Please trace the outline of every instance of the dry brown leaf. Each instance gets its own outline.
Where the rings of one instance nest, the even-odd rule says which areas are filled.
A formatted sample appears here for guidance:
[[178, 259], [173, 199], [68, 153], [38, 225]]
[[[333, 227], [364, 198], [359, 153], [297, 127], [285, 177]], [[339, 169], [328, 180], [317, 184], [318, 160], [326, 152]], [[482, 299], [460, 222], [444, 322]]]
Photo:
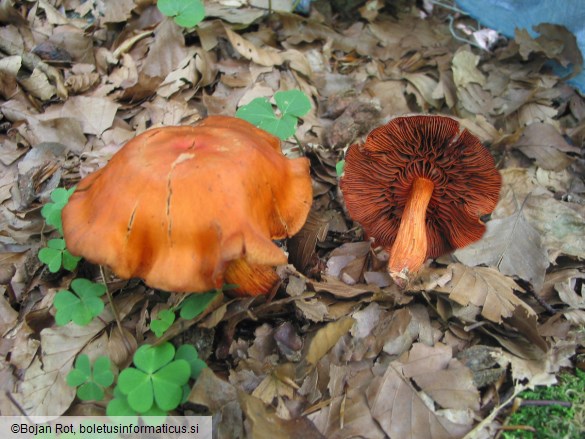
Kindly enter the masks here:
[[136, 6], [134, 0], [120, 0], [113, 2], [104, 2], [103, 4], [104, 10], [102, 11], [104, 15], [103, 18], [104, 23], [118, 23], [126, 21]]
[[225, 31], [231, 44], [238, 53], [245, 58], [251, 60], [256, 63], [263, 66], [270, 66], [281, 65], [284, 59], [281, 54], [277, 50], [270, 47], [262, 48], [258, 47], [248, 40], [233, 31], [226, 26]]
[[308, 439], [326, 439], [315, 427], [312, 422], [305, 417], [300, 417], [292, 419], [283, 419], [279, 417], [271, 410], [266, 407], [262, 401], [239, 390], [238, 395], [238, 399], [249, 424], [248, 437], [260, 439], [293, 439], [301, 437]]
[[308, 267], [315, 252], [317, 242], [325, 240], [329, 227], [327, 219], [321, 212], [315, 210], [311, 210], [303, 228], [298, 233], [288, 240], [288, 244], [289, 260], [299, 271], [304, 272]]
[[349, 285], [334, 277], [326, 275], [322, 276], [323, 282], [313, 281], [309, 281], [309, 285], [317, 292], [327, 292], [339, 298], [351, 298], [370, 293], [380, 292], [380, 288], [376, 285], [369, 285], [361, 284]]
[[60, 416], [69, 408], [75, 397], [76, 389], [68, 385], [65, 380], [66, 373], [57, 369], [49, 370], [43, 367], [40, 358], [37, 357], [26, 371], [24, 378], [21, 384], [19, 393], [13, 394], [14, 399], [18, 402], [27, 415], [32, 416]]
[[[14, 326], [17, 320], [18, 316], [18, 312], [12, 308], [4, 296], [5, 291], [5, 287], [0, 286], [0, 335], [4, 336], [5, 333]], [[6, 255], [4, 254], [0, 254], [0, 258], [4, 261], [2, 262], [4, 265]]]
[[179, 91], [184, 88], [195, 88], [200, 78], [196, 65], [195, 50], [191, 50], [187, 57], [179, 63], [178, 68], [169, 73], [157, 89], [157, 94], [165, 98], [168, 98]]
[[470, 83], [476, 83], [481, 85], [485, 85], [486, 81], [485, 77], [477, 68], [480, 59], [479, 55], [473, 54], [467, 46], [462, 46], [454, 55], [452, 61], [453, 78], [456, 87], [461, 88], [465, 87]]
[[181, 62], [189, 55], [189, 50], [185, 45], [182, 29], [170, 18], [165, 18], [155, 29], [152, 43], [148, 46], [149, 50], [148, 54], [144, 60], [140, 71], [143, 75], [161, 80], [178, 67]]
[[517, 148], [530, 158], [535, 160], [536, 164], [540, 167], [547, 170], [560, 171], [568, 167], [574, 161], [564, 153], [567, 152], [579, 152], [579, 149], [568, 144], [563, 137], [554, 126], [548, 124], [536, 122], [525, 128], [521, 138], [515, 143], [514, 147]]
[[327, 438], [334, 439], [341, 439], [355, 437], [363, 437], [367, 434], [367, 439], [382, 439], [387, 437], [373, 417], [367, 402], [363, 389], [351, 386], [345, 395], [333, 398], [328, 406], [309, 416], [316, 426]]
[[434, 289], [439, 292], [448, 293], [450, 299], [463, 306], [470, 304], [481, 307], [483, 317], [493, 322], [500, 323], [503, 317], [510, 317], [516, 307], [520, 306], [525, 308], [530, 316], [535, 312], [523, 301], [516, 296], [513, 291], [523, 291], [514, 281], [492, 268], [484, 267], [467, 267], [461, 264], [453, 264], [445, 269], [439, 271], [440, 275], [448, 271], [452, 272], [452, 277], [444, 286], [437, 285]]
[[461, 262], [470, 266], [485, 265], [497, 268], [501, 273], [512, 276], [516, 276], [531, 283], [537, 293], [542, 287], [546, 270], [549, 265], [548, 256], [545, 249], [542, 245], [540, 235], [525, 218], [520, 209], [515, 215], [506, 218], [492, 220], [487, 223], [487, 230], [481, 240], [454, 252], [454, 256]]
[[100, 81], [100, 75], [95, 72], [87, 72], [89, 73], [78, 74], [69, 76], [65, 82], [65, 85], [70, 95], [81, 94], [89, 90]]
[[84, 133], [92, 134], [100, 136], [105, 130], [111, 127], [118, 109], [119, 105], [106, 98], [91, 97], [83, 96], [73, 96], [67, 100], [61, 109], [59, 116], [73, 118], [80, 122]]
[[419, 393], [402, 372], [402, 366], [401, 362], [393, 361], [387, 368], [383, 376], [379, 376], [374, 378], [367, 390], [367, 399], [373, 416], [388, 436], [394, 438], [441, 439], [448, 439], [461, 438], [472, 426], [454, 423], [430, 409], [424, 396]]
[[305, 361], [314, 367], [319, 361], [337, 342], [342, 336], [349, 332], [355, 321], [350, 317], [345, 317], [337, 321], [333, 322], [326, 325], [319, 330], [308, 344], [305, 357]]
[[217, 416], [219, 420], [218, 424], [214, 428], [214, 435], [222, 439], [239, 438], [244, 437], [244, 428], [242, 416], [242, 410], [238, 401], [238, 396], [237, 389], [229, 383], [219, 378], [212, 372], [210, 368], [204, 368], [192, 388], [188, 400], [191, 402], [208, 408], [210, 412]]
[[30, 76], [26, 78], [21, 78], [19, 81], [22, 86], [33, 96], [43, 101], [47, 101], [57, 94], [57, 90], [55, 86], [51, 84], [45, 73], [40, 68], [35, 68]]
[[450, 347], [439, 343], [432, 347], [419, 343], [415, 343], [408, 355], [408, 361], [403, 363], [402, 371], [405, 377], [412, 378], [418, 386], [443, 408], [463, 410], [471, 409], [475, 411], [479, 410], [479, 393], [473, 382], [473, 377], [470, 369], [466, 367], [458, 361], [452, 358], [452, 351]]

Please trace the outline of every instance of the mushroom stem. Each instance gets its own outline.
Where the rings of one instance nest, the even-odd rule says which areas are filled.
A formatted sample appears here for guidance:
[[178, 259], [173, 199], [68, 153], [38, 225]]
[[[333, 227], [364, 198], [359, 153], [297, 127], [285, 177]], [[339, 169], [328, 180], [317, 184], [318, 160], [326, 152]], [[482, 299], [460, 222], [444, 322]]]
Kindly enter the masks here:
[[418, 271], [425, 261], [427, 253], [426, 212], [434, 190], [434, 183], [427, 179], [418, 177], [413, 182], [411, 189], [402, 217], [395, 241], [390, 251], [390, 256], [388, 268], [390, 275], [398, 286], [404, 288], [408, 280], [408, 274]]
[[225, 283], [239, 285], [232, 292], [240, 296], [254, 296], [264, 294], [268, 294], [280, 279], [274, 269], [270, 266], [255, 264], [251, 264], [242, 258], [229, 262], [224, 275]]

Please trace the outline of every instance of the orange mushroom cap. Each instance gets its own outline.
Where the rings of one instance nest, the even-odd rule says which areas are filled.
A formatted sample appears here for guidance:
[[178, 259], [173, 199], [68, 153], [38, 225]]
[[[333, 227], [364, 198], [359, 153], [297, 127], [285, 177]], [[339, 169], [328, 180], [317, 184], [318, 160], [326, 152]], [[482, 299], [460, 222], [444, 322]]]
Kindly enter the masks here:
[[306, 220], [312, 201], [312, 191], [308, 160], [304, 158], [288, 159], [283, 155], [277, 138], [240, 119], [223, 116], [211, 116], [195, 126], [157, 128], [145, 132], [131, 140], [101, 169], [82, 179], [63, 211], [63, 230], [68, 249], [75, 255], [82, 256], [91, 262], [108, 266], [121, 278], [141, 277], [152, 287], [175, 292], [201, 292], [221, 287], [224, 282], [238, 284], [237, 293], [254, 295], [267, 293], [279, 279], [272, 267], [287, 262], [286, 254], [271, 240], [290, 237], [300, 229]]
[[366, 233], [387, 249], [390, 255], [388, 270], [398, 284], [404, 286], [410, 273], [416, 272], [427, 258], [434, 258], [477, 241], [486, 232], [481, 217], [492, 212], [498, 200], [501, 186], [501, 177], [489, 152], [478, 139], [452, 118], [433, 115], [413, 115], [394, 118], [371, 132], [363, 145], [352, 145], [346, 154], [345, 173], [340, 184], [350, 217], [362, 225]]

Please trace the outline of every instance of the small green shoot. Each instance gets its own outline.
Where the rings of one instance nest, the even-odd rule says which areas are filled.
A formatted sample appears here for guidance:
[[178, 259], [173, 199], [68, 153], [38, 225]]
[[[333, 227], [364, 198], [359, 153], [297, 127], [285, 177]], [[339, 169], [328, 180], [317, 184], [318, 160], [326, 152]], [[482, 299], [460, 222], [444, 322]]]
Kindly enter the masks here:
[[94, 317], [98, 316], [104, 310], [104, 303], [100, 297], [106, 292], [106, 287], [102, 284], [94, 283], [86, 279], [80, 278], [72, 280], [70, 288], [74, 291], [64, 290], [59, 291], [55, 296], [53, 304], [57, 310], [55, 317], [57, 325], [62, 326], [72, 321], [80, 326], [84, 326], [90, 323]]
[[128, 367], [119, 374], [117, 386], [123, 395], [127, 396], [127, 403], [130, 409], [144, 415], [156, 406], [163, 411], [169, 411], [175, 409], [181, 402], [183, 398], [183, 387], [189, 380], [191, 373], [191, 366], [185, 359], [172, 360], [175, 356], [175, 348], [171, 343], [166, 342], [158, 346], [143, 345], [135, 353], [133, 359], [135, 367]]
[[111, 386], [114, 380], [114, 376], [110, 366], [110, 359], [106, 356], [102, 356], [96, 359], [93, 366], [93, 372], [88, 356], [84, 354], [77, 356], [74, 369], [73, 368], [66, 377], [67, 384], [72, 387], [78, 387], [77, 392], [77, 396], [84, 401], [91, 401], [89, 400], [99, 401], [104, 398], [104, 388]]
[[81, 260], [81, 257], [73, 256], [66, 248], [65, 239], [59, 238], [48, 240], [47, 247], [40, 249], [38, 256], [40, 261], [47, 265], [50, 272], [54, 273], [58, 272], [62, 267], [69, 271], [75, 270], [79, 261]]
[[62, 222], [62, 211], [76, 187], [73, 187], [68, 190], [63, 188], [57, 188], [52, 191], [50, 197], [53, 202], [46, 203], [41, 210], [41, 214], [45, 219], [46, 223], [54, 227], [63, 235]]
[[199, 23], [205, 18], [205, 8], [203, 2], [200, 0], [158, 0], [157, 5], [158, 8], [163, 15], [173, 18], [178, 25], [187, 28], [196, 26]]
[[340, 161], [336, 163], [336, 173], [338, 177], [341, 177], [343, 175], [344, 171], [345, 164], [345, 160], [340, 160]]
[[278, 137], [282, 140], [286, 140], [295, 134], [298, 122], [298, 118], [303, 116], [309, 112], [311, 108], [311, 103], [306, 94], [299, 90], [277, 91], [274, 96], [274, 100], [281, 115], [276, 114], [272, 105], [266, 98], [257, 98], [237, 110], [236, 116], [243, 119], [264, 130]]
[[221, 291], [217, 290], [207, 292], [198, 294], [192, 294], [188, 297], [179, 305], [180, 311], [180, 317], [186, 320], [189, 320], [194, 318], [201, 314], [218, 295]]
[[175, 314], [172, 309], [166, 309], [158, 312], [157, 317], [151, 320], [150, 327], [151, 331], [154, 332], [157, 337], [161, 337], [172, 324], [175, 320]]
[[175, 359], [182, 359], [186, 360], [189, 364], [191, 368], [191, 373], [190, 377], [193, 379], [197, 379], [202, 370], [207, 367], [205, 362], [199, 358], [198, 353], [195, 347], [191, 345], [181, 345], [177, 350], [175, 357]]

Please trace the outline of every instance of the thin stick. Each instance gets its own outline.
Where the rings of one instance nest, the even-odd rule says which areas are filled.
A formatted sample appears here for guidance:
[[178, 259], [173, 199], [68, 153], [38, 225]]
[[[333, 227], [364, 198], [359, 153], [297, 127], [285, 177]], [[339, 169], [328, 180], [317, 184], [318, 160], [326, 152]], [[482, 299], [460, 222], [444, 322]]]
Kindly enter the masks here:
[[100, 272], [102, 277], [102, 281], [105, 287], [109, 302], [119, 331], [125, 346], [128, 352], [131, 352], [131, 345], [127, 339], [123, 330], [118, 312], [114, 302], [113, 297], [110, 290], [106, 280], [105, 271], [102, 265], [99, 265]]

